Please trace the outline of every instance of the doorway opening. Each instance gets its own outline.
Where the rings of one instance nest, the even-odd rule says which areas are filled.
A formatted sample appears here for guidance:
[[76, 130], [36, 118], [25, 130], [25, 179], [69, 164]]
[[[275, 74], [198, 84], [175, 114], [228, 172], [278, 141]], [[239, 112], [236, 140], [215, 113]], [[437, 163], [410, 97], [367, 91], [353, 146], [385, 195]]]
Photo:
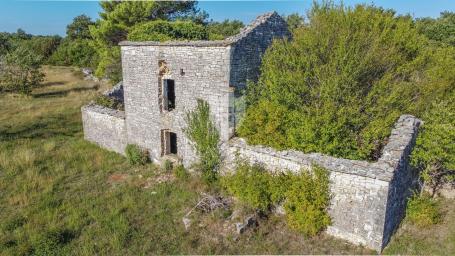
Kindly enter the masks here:
[[162, 156], [166, 155], [175, 154], [175, 155], [178, 153], [177, 148], [177, 137], [176, 133], [171, 132], [168, 130], [161, 130], [161, 154]]

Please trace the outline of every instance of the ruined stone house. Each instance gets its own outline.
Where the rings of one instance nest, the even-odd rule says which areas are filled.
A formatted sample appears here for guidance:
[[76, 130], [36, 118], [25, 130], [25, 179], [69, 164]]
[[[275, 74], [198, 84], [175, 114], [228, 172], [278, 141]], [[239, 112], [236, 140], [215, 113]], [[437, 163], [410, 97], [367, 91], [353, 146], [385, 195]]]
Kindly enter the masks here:
[[398, 226], [404, 213], [406, 202], [415, 179], [415, 174], [410, 171], [408, 160], [421, 121], [411, 116], [403, 115], [397, 122], [379, 160], [373, 163], [332, 157], [316, 153], [308, 154], [295, 151], [277, 151], [273, 149], [259, 146], [249, 146], [240, 138], [232, 138], [242, 110], [236, 103], [241, 97], [240, 93], [245, 87], [248, 80], [257, 81], [262, 56], [274, 38], [282, 38], [291, 37], [285, 22], [277, 13], [269, 13], [260, 16], [237, 35], [220, 41], [142, 42], [120, 42], [121, 48], [123, 75], [123, 85], [117, 86], [106, 94], [124, 101], [125, 111], [119, 111], [92, 104], [82, 107], [84, 135], [86, 139], [110, 150], [123, 154], [127, 144], [136, 144], [148, 150], [153, 161], [157, 161], [169, 157], [181, 159], [186, 166], [197, 160], [192, 146], [184, 134], [186, 112], [195, 108], [198, 98], [209, 102], [213, 118], [220, 132], [226, 164], [228, 169], [237, 154], [253, 163], [262, 164], [270, 170], [287, 170], [298, 172], [304, 169], [310, 169], [314, 163], [324, 167], [330, 171], [330, 188], [332, 196], [329, 212], [333, 223], [328, 227], [327, 232], [337, 237], [381, 251], [387, 244], [394, 231]]

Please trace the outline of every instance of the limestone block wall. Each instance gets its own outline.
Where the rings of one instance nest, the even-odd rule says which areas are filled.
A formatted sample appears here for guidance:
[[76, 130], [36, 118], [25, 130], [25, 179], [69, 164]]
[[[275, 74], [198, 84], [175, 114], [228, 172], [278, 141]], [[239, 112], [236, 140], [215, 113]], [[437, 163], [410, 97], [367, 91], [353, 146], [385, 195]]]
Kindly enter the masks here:
[[93, 104], [84, 106], [81, 110], [82, 114], [84, 137], [87, 140], [95, 143], [106, 149], [122, 154], [124, 153], [127, 142], [125, 122], [125, 115], [123, 111], [118, 111]]
[[[197, 43], [184, 45], [149, 44], [145, 45], [138, 43], [122, 47], [123, 84], [127, 135], [129, 143], [139, 145], [149, 150], [152, 158], [158, 160], [161, 155], [161, 130], [166, 129], [177, 134], [178, 156], [182, 158], [184, 164], [188, 165], [197, 160], [189, 141], [184, 134], [186, 111], [194, 109], [197, 103], [197, 99], [202, 99], [208, 102], [211, 108], [212, 115], [220, 131], [222, 140], [227, 141], [229, 137], [228, 109], [229, 111], [229, 65], [230, 47], [213, 45], [209, 47]], [[160, 79], [172, 79], [175, 83], [175, 108], [171, 111], [161, 111], [159, 102], [160, 92]], [[159, 61], [164, 61], [168, 71], [160, 75], [159, 66]]]
[[229, 148], [225, 155], [228, 168], [233, 169], [236, 155], [253, 163], [261, 164], [271, 171], [280, 171], [289, 170], [295, 172], [306, 170], [311, 170], [311, 166], [315, 164], [319, 165], [330, 171], [330, 190], [332, 197], [329, 212], [332, 219], [332, 225], [326, 230], [330, 234], [357, 244], [362, 244], [370, 248], [380, 251], [384, 248], [403, 217], [406, 201], [416, 177], [415, 173], [411, 172], [408, 165], [408, 159], [415, 140], [420, 122], [416, 117], [405, 115], [400, 117], [391, 133], [388, 143], [383, 150], [381, 159], [376, 162], [371, 162], [342, 159], [316, 153], [306, 154], [296, 151], [277, 151], [267, 147], [247, 145], [243, 139], [237, 138], [230, 141]]
[[238, 34], [227, 39], [229, 41], [233, 41], [231, 55], [231, 62], [230, 85], [239, 88], [245, 88], [247, 80], [256, 81], [260, 73], [260, 69], [262, 57], [266, 50], [271, 44], [274, 38], [290, 38], [291, 34], [288, 29], [286, 21], [275, 12], [270, 13], [266, 13], [260, 16], [247, 26]]

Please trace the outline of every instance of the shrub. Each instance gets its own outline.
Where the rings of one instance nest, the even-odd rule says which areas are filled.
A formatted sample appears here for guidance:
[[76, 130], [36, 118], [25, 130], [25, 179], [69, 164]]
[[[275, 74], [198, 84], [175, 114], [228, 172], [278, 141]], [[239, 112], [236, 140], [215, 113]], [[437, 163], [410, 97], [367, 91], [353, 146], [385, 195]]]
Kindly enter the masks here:
[[173, 168], [173, 163], [169, 160], [165, 160], [164, 165], [164, 170], [168, 172], [170, 172]]
[[187, 112], [185, 120], [188, 127], [184, 131], [187, 136], [190, 140], [199, 158], [199, 168], [201, 169], [203, 178], [207, 183], [211, 183], [217, 180], [217, 175], [221, 160], [221, 156], [219, 147], [220, 135], [210, 115], [210, 108], [207, 102], [200, 99], [197, 100], [197, 106], [195, 110]]
[[0, 59], [0, 91], [17, 92], [23, 94], [31, 94], [33, 88], [39, 87], [44, 78], [44, 74], [40, 70], [42, 59], [40, 55], [35, 54], [33, 50], [22, 46], [20, 46], [7, 54], [4, 59]]
[[109, 97], [105, 95], [100, 95], [95, 98], [95, 103], [101, 106], [113, 109], [122, 110], [123, 112], [124, 108], [124, 107], [123, 103], [111, 97]]
[[397, 17], [393, 12], [372, 6], [360, 5], [353, 8], [333, 5], [330, 1], [320, 5], [316, 4], [309, 13], [308, 23], [293, 30], [293, 40], [275, 40], [263, 57], [260, 80], [247, 86], [247, 110], [238, 130], [240, 136], [245, 137], [250, 144], [263, 144], [279, 149], [294, 149], [305, 152], [319, 152], [345, 158], [373, 160], [377, 159], [394, 123], [400, 115], [405, 113], [420, 116], [430, 101], [443, 98], [449, 88], [454, 87], [454, 48], [433, 48], [426, 37], [419, 34], [411, 17]]
[[308, 236], [313, 236], [328, 226], [331, 222], [330, 217], [327, 212], [330, 203], [329, 180], [328, 174], [326, 170], [315, 165], [312, 170], [312, 174], [307, 172], [302, 171], [300, 175], [292, 175], [289, 184], [290, 184], [285, 195], [286, 199], [284, 206], [286, 211], [287, 222], [290, 227]]
[[321, 167], [315, 166], [312, 173], [303, 170], [300, 174], [284, 173], [272, 174], [259, 165], [251, 165], [241, 160], [238, 165], [235, 172], [222, 178], [221, 182], [224, 188], [242, 202], [249, 206], [262, 211], [267, 211], [273, 206], [284, 201], [284, 207], [286, 211], [287, 222], [290, 227], [308, 236], [313, 236], [330, 224], [330, 218], [327, 212], [330, 203], [329, 180], [327, 171]]
[[[264, 211], [268, 210], [273, 204], [278, 202], [272, 199], [278, 200], [279, 198], [276, 193], [273, 192], [272, 185], [273, 180], [272, 175], [259, 165], [250, 165], [245, 162], [238, 163], [238, 165], [234, 174], [223, 177], [222, 184], [228, 191], [242, 202], [254, 208]], [[278, 186], [273, 186], [277, 190], [279, 190]]]
[[91, 43], [89, 39], [81, 39], [71, 40], [65, 39], [59, 46], [49, 59], [48, 62], [54, 65], [68, 66], [87, 67], [96, 67], [98, 63], [98, 56], [94, 48]]
[[179, 165], [175, 168], [174, 169], [174, 174], [177, 179], [183, 180], [187, 180], [189, 176], [189, 174], [186, 169], [185, 169], [183, 165]]
[[437, 223], [440, 219], [439, 207], [437, 202], [427, 193], [419, 194], [415, 193], [409, 200], [407, 204], [406, 215], [407, 220], [416, 225], [420, 227], [426, 227]]
[[[444, 101], [433, 103], [430, 109], [423, 117], [424, 123], [420, 130], [416, 141], [416, 145], [411, 156], [411, 162], [417, 169], [421, 171], [421, 176], [424, 183], [424, 187], [428, 186], [432, 191], [433, 196], [443, 184], [455, 184], [455, 102], [453, 101]], [[455, 89], [449, 98], [455, 99]]]
[[139, 146], [132, 144], [128, 144], [126, 147], [125, 152], [129, 163], [133, 165], [143, 165], [147, 163], [149, 159], [148, 151], [139, 147]]

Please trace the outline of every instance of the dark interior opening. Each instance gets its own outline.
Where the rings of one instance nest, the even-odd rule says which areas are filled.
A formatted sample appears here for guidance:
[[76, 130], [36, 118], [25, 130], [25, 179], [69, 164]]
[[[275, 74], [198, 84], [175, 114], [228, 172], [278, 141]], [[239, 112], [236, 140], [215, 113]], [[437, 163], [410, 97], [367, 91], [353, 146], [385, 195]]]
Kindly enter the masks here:
[[169, 132], [171, 133], [169, 133], [170, 141], [170, 153], [173, 154], [177, 154], [177, 137], [176, 133]]
[[165, 83], [166, 89], [166, 95], [165, 95], [167, 99], [167, 107], [166, 105], [168, 111], [175, 109], [175, 85], [174, 80], [167, 79]]

